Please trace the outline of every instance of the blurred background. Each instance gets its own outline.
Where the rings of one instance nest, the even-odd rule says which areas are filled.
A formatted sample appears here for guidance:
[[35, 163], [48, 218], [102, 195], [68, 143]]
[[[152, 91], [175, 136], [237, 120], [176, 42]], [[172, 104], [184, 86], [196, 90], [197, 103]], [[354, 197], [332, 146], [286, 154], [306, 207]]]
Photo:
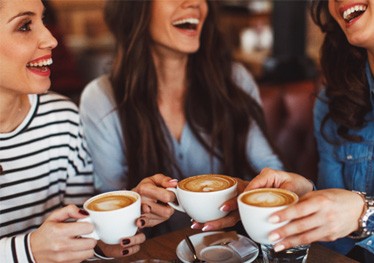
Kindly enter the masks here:
[[[299, 63], [298, 67], [303, 67], [302, 63], [313, 63], [318, 66], [318, 52], [321, 41], [321, 34], [311, 21], [308, 13], [306, 0], [220, 0], [221, 12], [220, 19], [222, 31], [226, 34], [228, 41], [233, 47], [235, 57], [249, 68], [258, 81], [274, 79], [274, 73], [271, 77], [271, 69], [278, 63], [289, 64], [290, 68], [292, 63]], [[52, 12], [48, 11], [46, 15], [54, 14], [54, 31], [58, 30], [59, 39], [75, 59], [79, 67], [79, 73], [82, 77], [84, 84], [103, 72], [105, 69], [113, 47], [113, 41], [103, 21], [102, 12], [105, 0], [47, 0]], [[282, 73], [292, 75], [282, 77], [290, 79], [307, 78], [315, 72], [304, 72], [305, 76], [295, 76], [295, 68], [289, 73]]]
[[[317, 157], [313, 133], [312, 108], [320, 80], [318, 60], [320, 47], [323, 36], [310, 18], [307, 0], [218, 0], [220, 7], [220, 26], [233, 50], [234, 57], [245, 65], [254, 76], [259, 84], [266, 119], [270, 134], [279, 150], [282, 158], [290, 170], [300, 173], [313, 180], [315, 179]], [[78, 104], [81, 91], [87, 83], [96, 77], [108, 71], [110, 65], [113, 47], [113, 40], [104, 23], [102, 13], [105, 0], [46, 0], [46, 23], [59, 42], [59, 46], [54, 51], [53, 56], [54, 62], [52, 72], [52, 89], [70, 97]]]

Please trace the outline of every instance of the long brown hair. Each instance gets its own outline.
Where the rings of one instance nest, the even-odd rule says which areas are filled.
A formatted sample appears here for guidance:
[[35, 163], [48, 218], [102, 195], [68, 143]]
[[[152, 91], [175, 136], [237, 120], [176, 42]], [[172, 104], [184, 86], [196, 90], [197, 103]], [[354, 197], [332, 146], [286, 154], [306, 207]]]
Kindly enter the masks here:
[[321, 50], [321, 62], [322, 72], [326, 83], [326, 94], [329, 100], [329, 112], [322, 123], [320, 129], [323, 135], [323, 127], [327, 120], [331, 118], [338, 126], [337, 132], [342, 138], [352, 141], [360, 141], [362, 137], [349, 134], [349, 130], [354, 130], [361, 129], [366, 123], [365, 116], [371, 109], [370, 99], [367, 79], [365, 73], [365, 63], [367, 59], [367, 51], [363, 48], [354, 46], [349, 43], [344, 33], [338, 24], [330, 14], [328, 8], [328, 1], [324, 0], [313, 0], [311, 8], [311, 14], [314, 21], [321, 29], [325, 36]]
[[[143, 178], [159, 172], [172, 176], [181, 172], [173, 156], [171, 138], [158, 108], [157, 99], [157, 77], [154, 63], [151, 54], [151, 37], [148, 29], [151, 15], [151, 1], [108, 1], [105, 11], [105, 19], [109, 28], [116, 39], [116, 55], [110, 78], [116, 100], [125, 141], [125, 148], [128, 167], [129, 187], [133, 187]], [[194, 134], [211, 155], [220, 159], [222, 166], [222, 172], [234, 176], [253, 176], [259, 171], [254, 171], [246, 156], [246, 141], [251, 121], [255, 120], [262, 130], [264, 127], [264, 119], [262, 110], [258, 103], [235, 84], [232, 78], [232, 57], [217, 27], [216, 4], [212, 1], [208, 1], [209, 11], [202, 32], [200, 49], [189, 57], [187, 69], [188, 86], [184, 104], [186, 119]]]

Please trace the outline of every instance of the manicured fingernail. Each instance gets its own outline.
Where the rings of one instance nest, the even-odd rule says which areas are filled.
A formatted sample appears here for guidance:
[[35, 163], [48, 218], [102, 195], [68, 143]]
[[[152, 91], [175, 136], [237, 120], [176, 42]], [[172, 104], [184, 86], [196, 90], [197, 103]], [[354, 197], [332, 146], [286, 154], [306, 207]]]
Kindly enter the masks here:
[[212, 227], [208, 225], [206, 227], [205, 225], [202, 229], [202, 231], [208, 231], [212, 229]]
[[123, 239], [122, 242], [123, 245], [127, 245], [130, 244], [130, 239]]
[[194, 223], [191, 225], [191, 229], [196, 229], [197, 225], [198, 224]]
[[224, 212], [229, 211], [230, 207], [231, 206], [226, 205], [222, 205], [224, 206], [220, 207], [220, 211]]
[[278, 216], [271, 216], [268, 220], [268, 222], [273, 223], [278, 223], [280, 221], [280, 217]]
[[129, 252], [130, 251], [126, 249], [122, 251], [122, 255], [127, 255]]
[[178, 182], [178, 179], [172, 179], [170, 180], [168, 181], [170, 182]]
[[142, 228], [145, 224], [145, 220], [143, 219], [142, 219], [140, 221]]
[[275, 244], [274, 251], [277, 252], [284, 250], [285, 246], [281, 244], [277, 244], [276, 246]]
[[280, 238], [279, 234], [275, 233], [272, 234], [267, 238], [272, 242], [279, 240]]
[[81, 209], [79, 211], [80, 214], [88, 216], [86, 215], [90, 215], [89, 214], [86, 210], [82, 209]]

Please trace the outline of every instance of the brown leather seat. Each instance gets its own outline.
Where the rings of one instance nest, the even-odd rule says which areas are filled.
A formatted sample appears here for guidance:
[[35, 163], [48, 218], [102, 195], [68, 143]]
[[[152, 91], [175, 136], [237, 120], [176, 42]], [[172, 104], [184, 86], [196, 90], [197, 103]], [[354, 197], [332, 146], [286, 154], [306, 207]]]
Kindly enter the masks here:
[[316, 180], [317, 172], [317, 153], [315, 141], [313, 133], [313, 115], [312, 111], [316, 92], [314, 81], [297, 82], [272, 85], [262, 85], [260, 88], [261, 97], [263, 102], [264, 113], [270, 136], [278, 150], [281, 158], [285, 164], [288, 171], [295, 172], [300, 174], [314, 181]]

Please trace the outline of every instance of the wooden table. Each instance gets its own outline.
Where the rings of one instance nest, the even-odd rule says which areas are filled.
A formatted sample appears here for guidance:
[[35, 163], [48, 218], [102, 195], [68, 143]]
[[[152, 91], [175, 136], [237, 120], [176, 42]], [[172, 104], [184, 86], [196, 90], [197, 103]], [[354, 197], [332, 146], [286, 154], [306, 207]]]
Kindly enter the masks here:
[[[148, 259], [161, 259], [166, 260], [172, 262], [179, 262], [176, 253], [176, 248], [180, 241], [183, 240], [186, 234], [190, 235], [202, 232], [200, 231], [187, 228], [170, 233], [150, 239], [141, 245], [141, 250], [137, 253], [133, 255], [119, 259], [111, 260], [107, 261], [96, 261], [94, 262], [111, 263], [117, 263], [132, 262], [137, 260]], [[312, 244], [309, 253], [307, 263], [352, 263], [357, 261], [351, 259], [326, 248], [317, 244]], [[253, 263], [260, 263], [263, 261], [260, 259], [256, 259]]]

